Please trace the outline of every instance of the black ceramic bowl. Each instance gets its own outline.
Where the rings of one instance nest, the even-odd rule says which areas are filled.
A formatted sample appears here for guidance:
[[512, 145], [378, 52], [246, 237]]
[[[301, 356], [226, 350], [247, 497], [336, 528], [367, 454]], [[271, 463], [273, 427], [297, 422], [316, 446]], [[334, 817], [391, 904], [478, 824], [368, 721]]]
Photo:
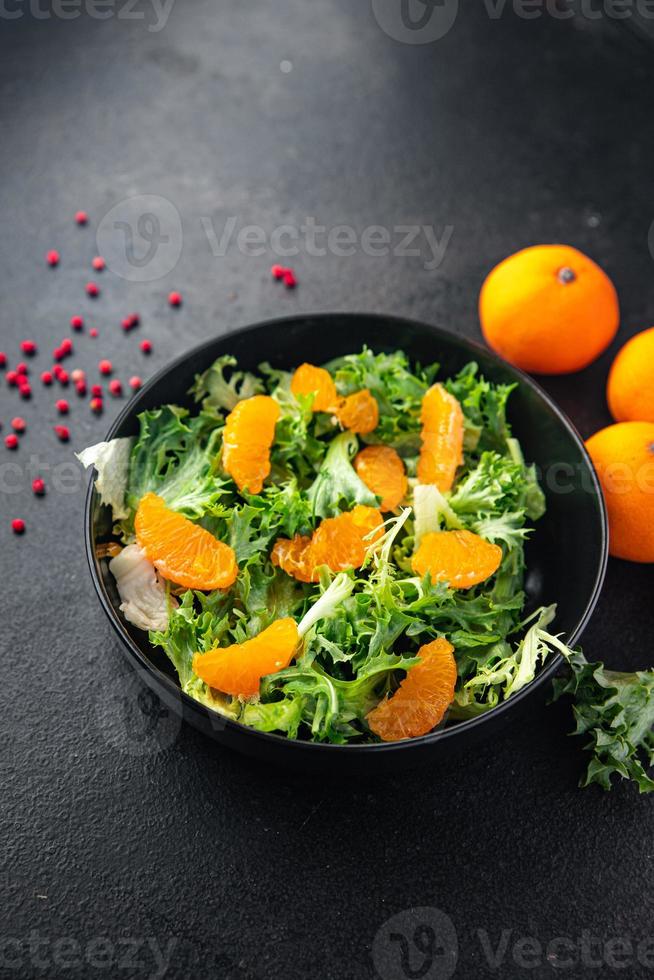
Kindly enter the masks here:
[[[240, 367], [253, 370], [265, 359], [276, 367], [291, 368], [305, 361], [319, 364], [367, 345], [377, 351], [404, 350], [414, 361], [442, 364], [442, 377], [455, 373], [470, 360], [477, 360], [484, 375], [495, 382], [518, 382], [517, 389], [510, 398], [509, 418], [528, 460], [537, 463], [547, 498], [547, 511], [527, 547], [529, 606], [556, 603], [559, 610], [553, 628], [575, 644], [586, 625], [599, 596], [607, 559], [606, 517], [601, 493], [583, 444], [572, 424], [532, 379], [503, 362], [483, 348], [427, 324], [386, 316], [345, 314], [289, 317], [252, 326], [202, 344], [164, 368], [133, 398], [113, 426], [106, 439], [136, 434], [138, 413], [167, 403], [192, 404], [187, 394], [196, 374], [207, 368], [219, 355], [235, 354]], [[407, 767], [433, 759], [474, 738], [488, 737], [545, 687], [559, 666], [560, 658], [552, 657], [534, 680], [511, 699], [489, 713], [417, 739], [388, 744], [340, 746], [293, 741], [277, 735], [261, 733], [219, 716], [182, 693], [163, 651], [151, 649], [147, 635], [127, 623], [117, 609], [120, 601], [106, 562], [96, 559], [95, 542], [106, 540], [110, 516], [100, 504], [91, 482], [87, 499], [85, 530], [88, 560], [97, 593], [129, 659], [158, 697], [192, 724], [224, 745], [253, 756], [299, 770], [362, 769], [373, 771]]]

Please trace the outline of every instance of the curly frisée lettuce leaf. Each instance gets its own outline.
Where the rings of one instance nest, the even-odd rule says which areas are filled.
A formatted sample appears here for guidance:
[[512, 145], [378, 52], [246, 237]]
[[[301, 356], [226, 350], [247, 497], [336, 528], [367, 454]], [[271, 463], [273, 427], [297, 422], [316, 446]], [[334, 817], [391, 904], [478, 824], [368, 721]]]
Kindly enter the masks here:
[[306, 493], [314, 514], [318, 517], [323, 518], [337, 515], [343, 508], [350, 509], [359, 504], [377, 507], [378, 499], [361, 480], [354, 469], [351, 462], [358, 449], [358, 441], [356, 436], [348, 432], [344, 432], [333, 439], [315, 480]]
[[221, 432], [212, 418], [206, 415], [190, 416], [187, 410], [171, 405], [155, 410], [139, 414], [140, 433], [131, 453], [127, 491], [127, 501], [132, 510], [136, 509], [141, 498], [149, 491], [162, 496], [168, 506], [190, 517], [200, 517], [226, 493], [225, 482], [218, 473]]
[[[196, 376], [195, 382], [190, 390], [197, 402], [201, 402], [204, 409], [208, 411], [216, 410], [230, 412], [240, 400], [251, 397], [264, 391], [264, 386], [261, 379], [249, 372], [238, 371], [234, 370], [237, 364], [236, 358], [230, 355], [224, 355], [216, 360], [205, 372]], [[225, 371], [231, 368], [229, 378], [225, 378]]]
[[130, 455], [134, 438], [118, 438], [107, 442], [103, 442], [87, 448], [75, 454], [84, 467], [95, 466], [97, 474], [95, 482], [95, 487], [103, 504], [111, 507], [114, 520], [121, 520], [128, 517], [129, 512], [125, 502], [127, 489]]
[[654, 791], [654, 781], [644, 768], [654, 766], [654, 671], [621, 672], [606, 669], [601, 662], [589, 663], [580, 650], [573, 651], [561, 645], [558, 650], [566, 657], [570, 670], [569, 677], [555, 679], [553, 701], [567, 694], [574, 698], [573, 710], [576, 721], [575, 735], [587, 736], [586, 749], [591, 752], [591, 760], [581, 785], [585, 786], [596, 783], [606, 790], [610, 789], [613, 775], [634, 781], [642, 794]]

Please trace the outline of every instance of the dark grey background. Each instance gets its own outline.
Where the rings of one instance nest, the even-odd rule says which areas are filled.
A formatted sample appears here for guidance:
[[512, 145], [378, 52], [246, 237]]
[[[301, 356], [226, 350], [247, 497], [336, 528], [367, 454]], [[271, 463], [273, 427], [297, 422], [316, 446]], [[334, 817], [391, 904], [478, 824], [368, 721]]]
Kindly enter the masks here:
[[[0, 22], [0, 345], [15, 363], [18, 340], [29, 335], [40, 342], [39, 371], [77, 311], [99, 326], [100, 338], [79, 337], [74, 363], [93, 373], [99, 356], [112, 356], [119, 377], [149, 373], [192, 344], [242, 324], [293, 311], [362, 310], [412, 315], [478, 338], [476, 299], [484, 274], [503, 256], [532, 242], [569, 241], [599, 261], [618, 284], [623, 314], [620, 340], [652, 323], [654, 275], [647, 237], [653, 216], [653, 55], [642, 39], [613, 18], [523, 19], [510, 7], [492, 19], [483, 4], [467, 5], [446, 37], [427, 45], [398, 43], [380, 29], [368, 0], [218, 2], [177, 0], [164, 29], [154, 33], [152, 7], [139, 0], [129, 21], [119, 3], [104, 22], [85, 16], [67, 21], [7, 0]], [[1, 390], [2, 435], [19, 407], [30, 423], [18, 454], [3, 453], [0, 532], [2, 625], [2, 910], [0, 972], [3, 976], [154, 976], [150, 942], [171, 946], [169, 977], [298, 978], [403, 977], [386, 920], [413, 907], [437, 908], [451, 917], [461, 946], [456, 976], [611, 976], [611, 962], [557, 969], [544, 957], [530, 970], [514, 961], [511, 944], [526, 936], [638, 940], [654, 934], [651, 864], [652, 802], [622, 784], [609, 795], [576, 788], [583, 764], [568, 705], [538, 708], [495, 740], [445, 766], [385, 779], [319, 780], [270, 771], [221, 750], [168, 715], [161, 717], [127, 669], [93, 592], [82, 552], [83, 481], [60, 468], [46, 471], [51, 490], [43, 501], [31, 497], [28, 476], [72, 457], [52, 436], [54, 393], [37, 383], [31, 405]], [[271, 230], [283, 223], [301, 224], [309, 215], [325, 227], [421, 224], [454, 229], [441, 266], [426, 271], [423, 256], [307, 256], [292, 259], [301, 283], [295, 294], [271, 283], [268, 270], [274, 254], [213, 256], [201, 219], [210, 218], [219, 237], [227, 218]], [[144, 193], [170, 200], [181, 216], [184, 246], [176, 269], [154, 283], [129, 282], [105, 271], [95, 305], [83, 295], [98, 222], [120, 200]], [[651, 664], [653, 569], [612, 562], [599, 609], [584, 639], [589, 656], [623, 668]], [[545, 383], [586, 436], [608, 420], [602, 392], [611, 352], [582, 375]], [[121, 404], [112, 401], [98, 420], [71, 394], [74, 449], [99, 440]], [[477, 930], [487, 930], [493, 945], [510, 929], [509, 949], [493, 973]], [[144, 317], [139, 335], [124, 336], [118, 321], [132, 309]], [[42, 262], [46, 248], [59, 247], [63, 265], [53, 273]], [[184, 309], [171, 312], [164, 299], [172, 287], [184, 292]], [[11, 516], [24, 516], [29, 531], [18, 540], [8, 528]], [[92, 215], [89, 229], [76, 229], [71, 216], [81, 206]], [[136, 347], [145, 335], [156, 345], [148, 362]], [[130, 967], [123, 941], [132, 938], [139, 963]], [[411, 941], [417, 920], [405, 917], [398, 928]], [[632, 961], [620, 975], [650, 975]]]

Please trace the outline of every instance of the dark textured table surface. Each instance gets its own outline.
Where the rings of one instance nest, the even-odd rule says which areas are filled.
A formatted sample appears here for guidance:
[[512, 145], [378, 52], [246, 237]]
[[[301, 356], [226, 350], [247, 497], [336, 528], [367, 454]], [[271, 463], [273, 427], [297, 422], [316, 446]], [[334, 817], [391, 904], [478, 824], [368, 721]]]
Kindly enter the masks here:
[[[486, 270], [511, 251], [534, 242], [568, 241], [601, 262], [618, 286], [623, 315], [620, 339], [651, 324], [654, 313], [654, 263], [648, 247], [652, 198], [654, 55], [628, 22], [586, 16], [525, 18], [509, 4], [494, 17], [483, 4], [467, 5], [444, 38], [423, 45], [416, 40], [381, 1], [371, 3], [177, 0], [168, 14], [143, 0], [94, 8], [87, 2], [51, 10], [15, 0], [0, 13], [0, 346], [15, 362], [19, 339], [33, 336], [42, 348], [33, 370], [41, 370], [78, 311], [100, 332], [77, 337], [74, 364], [94, 374], [99, 356], [111, 356], [118, 376], [147, 375], [193, 343], [249, 322], [297, 311], [362, 310], [412, 315], [477, 338], [476, 296]], [[439, 954], [431, 967], [415, 926], [448, 915], [458, 936], [457, 977], [649, 975], [644, 941], [653, 935], [652, 801], [623, 784], [609, 794], [576, 788], [583, 764], [567, 705], [538, 707], [488, 744], [445, 765], [396, 777], [318, 780], [266, 769], [222, 750], [169, 715], [159, 715], [126, 666], [92, 589], [81, 546], [84, 480], [65, 464], [71, 452], [101, 438], [122, 403], [110, 400], [101, 419], [70, 394], [72, 444], [62, 447], [52, 435], [54, 393], [37, 382], [31, 403], [0, 390], [2, 433], [19, 409], [30, 425], [16, 455], [1, 450], [2, 683], [0, 687], [2, 876], [0, 976], [33, 977], [209, 976], [232, 978], [444, 978], [452, 972]], [[583, 640], [590, 656], [616, 666], [643, 667], [652, 662], [653, 569], [612, 562], [599, 608]], [[324, 255], [304, 237], [292, 262], [301, 284], [293, 293], [270, 282], [274, 228], [351, 225], [357, 243], [348, 250], [334, 232]], [[602, 394], [610, 352], [582, 376], [546, 382], [585, 436], [609, 421]], [[95, 303], [84, 296], [98, 228], [101, 248], [117, 250]], [[161, 217], [134, 229], [133, 264], [121, 262], [113, 220], [129, 222], [144, 209]], [[374, 256], [361, 235], [374, 224], [390, 231], [391, 254]], [[396, 247], [404, 225], [432, 228], [443, 254], [420, 231], [411, 256]], [[237, 233], [249, 224], [263, 230], [264, 248], [252, 256]], [[46, 472], [51, 492], [39, 501], [28, 490], [32, 471]], [[139, 261], [153, 242], [161, 246], [156, 280]], [[123, 334], [119, 319], [134, 309], [143, 317], [138, 334]], [[62, 252], [60, 269], [47, 270], [43, 253], [53, 246]], [[11, 517], [24, 516], [28, 532], [19, 540], [8, 528]], [[176, 312], [165, 303], [169, 289], [181, 289], [185, 305]], [[88, 228], [72, 223], [77, 208], [89, 210]], [[137, 348], [142, 336], [155, 344], [149, 360]], [[446, 953], [453, 951], [453, 934], [440, 930]], [[549, 945], [566, 936], [577, 952]]]

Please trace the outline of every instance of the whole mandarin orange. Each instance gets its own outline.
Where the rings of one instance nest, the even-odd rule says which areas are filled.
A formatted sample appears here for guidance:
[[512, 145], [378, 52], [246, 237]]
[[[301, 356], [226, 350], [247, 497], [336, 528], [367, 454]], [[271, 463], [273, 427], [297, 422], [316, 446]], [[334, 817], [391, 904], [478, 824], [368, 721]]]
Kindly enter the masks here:
[[617, 422], [630, 421], [641, 421], [654, 422], [654, 327], [638, 334], [628, 341], [618, 354], [610, 371], [607, 387], [607, 400], [611, 414]]
[[544, 374], [564, 374], [581, 370], [597, 358], [609, 345], [615, 336], [619, 323], [619, 308], [616, 290], [607, 275], [589, 258], [570, 246], [556, 245], [539, 245], [522, 250], [508, 257], [490, 272], [481, 288], [479, 312], [483, 334], [490, 347], [511, 363], [529, 372]]
[[630, 421], [615, 424], [601, 430], [591, 437], [586, 444], [602, 487], [607, 508], [609, 524], [610, 552], [613, 556], [636, 562], [649, 563], [654, 562], [654, 423]]

